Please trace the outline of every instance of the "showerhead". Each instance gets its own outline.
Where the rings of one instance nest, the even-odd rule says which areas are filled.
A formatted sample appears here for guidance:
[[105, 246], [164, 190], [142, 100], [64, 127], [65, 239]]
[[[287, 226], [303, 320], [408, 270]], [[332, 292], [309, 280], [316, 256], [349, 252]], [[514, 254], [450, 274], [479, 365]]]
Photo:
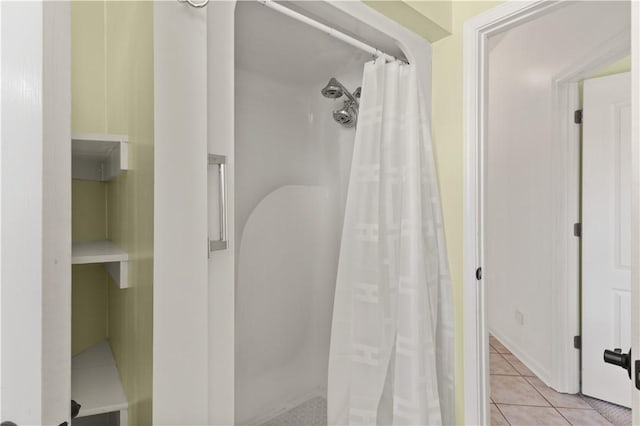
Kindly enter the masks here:
[[329, 81], [327, 85], [321, 90], [322, 95], [325, 97], [334, 99], [339, 98], [344, 94], [342, 85], [336, 79], [332, 77]]
[[360, 98], [361, 90], [359, 86], [352, 95], [335, 77], [332, 77], [327, 84], [321, 91], [322, 95], [325, 97], [333, 99], [337, 99], [345, 95], [348, 99], [344, 103], [342, 107], [332, 112], [334, 120], [346, 128], [350, 128], [356, 125], [359, 103], [358, 99]]
[[348, 100], [344, 102], [343, 107], [333, 112], [333, 116], [334, 120], [346, 128], [350, 128], [355, 126], [357, 119], [357, 106], [354, 105], [352, 101]]

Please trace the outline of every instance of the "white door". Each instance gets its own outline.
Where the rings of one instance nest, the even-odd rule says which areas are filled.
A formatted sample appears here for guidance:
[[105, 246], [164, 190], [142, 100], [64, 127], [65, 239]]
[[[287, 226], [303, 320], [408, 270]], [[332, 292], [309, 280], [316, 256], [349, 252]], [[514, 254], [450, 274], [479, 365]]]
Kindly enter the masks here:
[[582, 248], [582, 392], [587, 395], [631, 408], [632, 384], [626, 371], [620, 367], [603, 362], [604, 349], [620, 348], [624, 354], [631, 348], [631, 81], [630, 72], [611, 76], [586, 80], [584, 86], [583, 121]]

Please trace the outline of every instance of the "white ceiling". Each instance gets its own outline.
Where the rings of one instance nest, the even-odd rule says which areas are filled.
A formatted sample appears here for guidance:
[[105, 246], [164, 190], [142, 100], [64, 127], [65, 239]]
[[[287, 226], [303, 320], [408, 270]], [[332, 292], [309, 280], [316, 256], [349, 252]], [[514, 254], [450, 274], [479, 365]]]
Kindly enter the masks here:
[[370, 55], [359, 50], [316, 29], [281, 14], [253, 1], [237, 2], [236, 13], [236, 59], [236, 66], [295, 84], [301, 84], [326, 80], [344, 70], [359, 66], [372, 59]]
[[630, 38], [631, 16], [631, 1], [584, 1], [566, 2], [566, 5], [532, 21], [491, 37], [488, 43], [492, 52], [498, 47], [507, 52], [511, 60], [529, 62], [531, 66], [540, 70], [545, 70], [552, 75], [577, 62], [592, 49], [612, 38], [621, 34], [627, 34]]

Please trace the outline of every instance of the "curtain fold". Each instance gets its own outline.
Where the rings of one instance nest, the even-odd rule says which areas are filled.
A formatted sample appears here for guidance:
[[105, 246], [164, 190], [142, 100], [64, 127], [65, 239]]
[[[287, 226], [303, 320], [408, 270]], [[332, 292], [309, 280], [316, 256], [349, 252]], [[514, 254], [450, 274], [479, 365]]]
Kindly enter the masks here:
[[436, 172], [426, 108], [419, 89], [415, 66], [379, 60], [365, 64], [362, 91], [346, 208], [336, 286], [330, 348], [328, 391], [328, 425], [433, 425], [454, 423], [454, 363], [451, 289]]

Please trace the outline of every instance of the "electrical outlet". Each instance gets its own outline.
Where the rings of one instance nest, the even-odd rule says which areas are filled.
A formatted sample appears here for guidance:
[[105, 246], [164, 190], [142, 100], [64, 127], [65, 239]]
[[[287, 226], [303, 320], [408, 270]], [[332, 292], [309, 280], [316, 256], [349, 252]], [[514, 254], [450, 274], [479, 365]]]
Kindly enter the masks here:
[[520, 325], [523, 325], [524, 323], [524, 317], [523, 313], [518, 310], [516, 310], [515, 313], [515, 318], [516, 322]]

